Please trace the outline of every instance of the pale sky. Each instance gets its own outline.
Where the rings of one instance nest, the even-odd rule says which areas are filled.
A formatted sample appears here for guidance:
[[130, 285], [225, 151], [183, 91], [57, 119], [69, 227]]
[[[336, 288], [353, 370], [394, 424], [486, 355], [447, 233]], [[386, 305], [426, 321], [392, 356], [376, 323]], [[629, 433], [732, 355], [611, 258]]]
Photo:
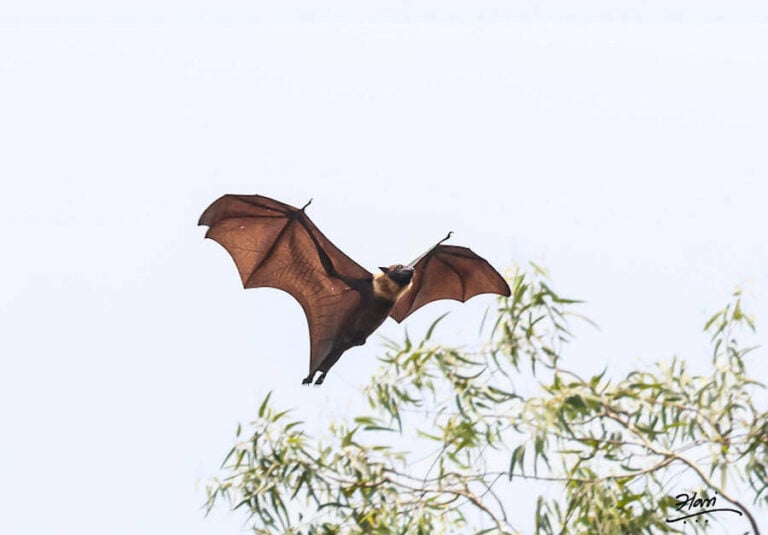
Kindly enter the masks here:
[[[753, 342], [765, 345], [768, 328], [768, 244], [765, 238], [768, 168], [768, 24], [708, 23], [713, 20], [766, 20], [767, 9], [757, 2], [733, 2], [724, 10], [714, 2], [633, 2], [618, 10], [612, 2], [590, 2], [577, 14], [570, 2], [523, 2], [518, 9], [488, 0], [470, 9], [457, 2], [395, 2], [362, 9], [360, 2], [332, 2], [320, 13], [310, 2], [268, 3], [261, 10], [246, 2], [132, 2], [127, 6], [89, 2], [27, 2], [0, 8], [0, 188], [2, 210], [0, 288], [0, 532], [14, 534], [241, 533], [244, 517], [221, 510], [203, 519], [203, 481], [214, 474], [232, 443], [236, 424], [251, 419], [265, 393], [320, 428], [355, 407], [383, 349], [377, 336], [343, 356], [320, 389], [300, 386], [308, 365], [308, 333], [300, 307], [288, 295], [267, 289], [243, 291], [230, 257], [195, 225], [202, 210], [222, 193], [260, 193], [297, 206], [314, 199], [307, 213], [334, 243], [366, 268], [410, 260], [453, 229], [452, 243], [469, 246], [500, 269], [534, 260], [550, 269], [556, 290], [589, 301], [582, 309], [600, 328], [580, 326], [564, 358], [576, 371], [619, 373], [678, 353], [695, 369], [704, 370], [711, 355], [701, 326], [740, 286], [759, 325]], [[462, 305], [452, 302], [427, 306], [404, 323], [415, 337], [441, 312], [452, 311], [441, 330], [446, 342], [473, 342], [489, 296]], [[764, 349], [753, 355], [753, 374], [768, 380]], [[379, 333], [399, 340], [404, 328], [389, 320]]]

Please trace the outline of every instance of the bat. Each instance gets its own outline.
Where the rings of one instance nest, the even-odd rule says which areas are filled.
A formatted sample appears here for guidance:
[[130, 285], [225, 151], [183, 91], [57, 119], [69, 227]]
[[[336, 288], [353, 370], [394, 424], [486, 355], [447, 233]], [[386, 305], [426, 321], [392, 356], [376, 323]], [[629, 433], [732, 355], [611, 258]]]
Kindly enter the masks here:
[[464, 302], [475, 295], [489, 293], [510, 296], [510, 289], [503, 277], [485, 260], [467, 248], [443, 244], [452, 233], [408, 265], [397, 264], [379, 268], [380, 272], [374, 275], [352, 260], [328, 240], [304, 212], [311, 201], [299, 209], [264, 196], [226, 194], [215, 201], [202, 213], [198, 224], [208, 227], [205, 237], [213, 239], [224, 247], [234, 260], [244, 288], [269, 287], [285, 291], [299, 302], [307, 318], [310, 338], [310, 358], [309, 373], [302, 383], [321, 385], [329, 370], [349, 348], [361, 345], [390, 316], [399, 323], [427, 303], [441, 299], [452, 299]]

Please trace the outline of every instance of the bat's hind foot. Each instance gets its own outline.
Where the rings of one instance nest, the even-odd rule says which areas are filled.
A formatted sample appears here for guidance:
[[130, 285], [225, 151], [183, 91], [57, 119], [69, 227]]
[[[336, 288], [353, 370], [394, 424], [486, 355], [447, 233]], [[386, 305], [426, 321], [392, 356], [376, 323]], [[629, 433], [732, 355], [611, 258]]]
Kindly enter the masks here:
[[[302, 380], [302, 384], [307, 385], [312, 384], [315, 375], [317, 371], [311, 373], [306, 377]], [[314, 382], [314, 386], [318, 386], [322, 384], [325, 378], [327, 372], [321, 372], [317, 379]]]

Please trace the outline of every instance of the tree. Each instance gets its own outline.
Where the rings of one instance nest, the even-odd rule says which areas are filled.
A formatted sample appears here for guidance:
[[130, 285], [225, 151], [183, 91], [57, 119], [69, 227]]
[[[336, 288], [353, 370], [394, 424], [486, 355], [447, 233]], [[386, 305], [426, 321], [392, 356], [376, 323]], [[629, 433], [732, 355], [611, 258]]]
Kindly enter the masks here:
[[[563, 490], [554, 497], [539, 495], [533, 516], [538, 533], [644, 533], [704, 531], [724, 513], [683, 517], [716, 509], [732, 509], [754, 533], [759, 533], [753, 509], [768, 504], [768, 412], [755, 406], [755, 392], [765, 387], [748, 376], [745, 358], [754, 348], [740, 346], [736, 337], [755, 325], [742, 308], [741, 294], [735, 293], [732, 302], [711, 317], [704, 328], [712, 340], [711, 368], [706, 375], [690, 375], [685, 361], [677, 357], [657, 363], [654, 369], [633, 371], [623, 377], [609, 378], [605, 371], [584, 375], [562, 365], [562, 345], [571, 338], [568, 328], [579, 302], [561, 297], [549, 286], [545, 272], [536, 266], [528, 273], [517, 269], [511, 276], [512, 297], [500, 300], [496, 320], [486, 343], [472, 352], [437, 344], [431, 339], [441, 319], [436, 320], [417, 344], [406, 335], [402, 343], [389, 342], [382, 366], [364, 390], [371, 410], [349, 422], [330, 424], [331, 440], [312, 439], [287, 411], [274, 408], [266, 396], [246, 434], [238, 425], [238, 441], [223, 461], [221, 477], [208, 484], [208, 510], [225, 497], [234, 509], [245, 509], [256, 533], [408, 533], [463, 532], [516, 533], [521, 511], [510, 511], [506, 497], [514, 485], [532, 485], [524, 480], [544, 481]], [[684, 495], [673, 484], [684, 471], [692, 487]], [[412, 453], [399, 451], [405, 443]]]

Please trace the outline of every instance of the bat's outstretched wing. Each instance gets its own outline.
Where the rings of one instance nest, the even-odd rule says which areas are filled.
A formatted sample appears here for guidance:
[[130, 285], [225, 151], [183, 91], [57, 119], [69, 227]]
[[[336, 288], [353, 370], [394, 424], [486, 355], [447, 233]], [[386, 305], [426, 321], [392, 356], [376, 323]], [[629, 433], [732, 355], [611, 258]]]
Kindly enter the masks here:
[[476, 295], [486, 293], [493, 293], [505, 296], [510, 296], [510, 288], [501, 275], [485, 260], [466, 247], [446, 245], [438, 245], [416, 262], [414, 275], [409, 289], [399, 299], [389, 315], [399, 323], [416, 310], [430, 302], [442, 299], [452, 299], [464, 302]]
[[310, 334], [310, 375], [314, 372], [331, 351], [344, 325], [360, 302], [359, 281], [370, 279], [372, 275], [348, 257], [329, 241], [310, 220], [301, 209], [258, 195], [224, 195], [209, 206], [200, 217], [199, 224], [210, 227], [205, 236], [219, 242], [230, 254], [234, 260], [245, 288], [270, 287], [286, 291], [300, 303], [307, 318]]

